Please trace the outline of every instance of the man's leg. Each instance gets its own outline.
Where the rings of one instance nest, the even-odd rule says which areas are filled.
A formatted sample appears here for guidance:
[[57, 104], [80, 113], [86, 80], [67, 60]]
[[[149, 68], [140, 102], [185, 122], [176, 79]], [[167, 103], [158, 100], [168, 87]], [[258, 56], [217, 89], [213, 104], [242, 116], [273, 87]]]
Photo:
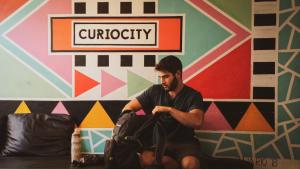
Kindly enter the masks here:
[[177, 161], [176, 161], [172, 158], [168, 156], [164, 156], [162, 160], [162, 161], [164, 168], [165, 169], [180, 169], [180, 166]]
[[[144, 169], [147, 166], [149, 166], [153, 164], [155, 160], [155, 153], [152, 151], [145, 151], [140, 155], [141, 163]], [[180, 169], [180, 165], [172, 158], [168, 156], [163, 156], [162, 163], [165, 169]]]
[[184, 158], [183, 156], [181, 163], [182, 169], [200, 169], [200, 163], [198, 158], [194, 156], [185, 156]]

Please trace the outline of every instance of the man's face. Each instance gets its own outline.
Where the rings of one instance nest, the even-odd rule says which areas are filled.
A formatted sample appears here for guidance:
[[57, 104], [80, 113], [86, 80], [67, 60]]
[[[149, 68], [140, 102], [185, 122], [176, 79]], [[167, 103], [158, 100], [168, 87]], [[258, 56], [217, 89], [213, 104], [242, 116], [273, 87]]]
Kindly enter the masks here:
[[174, 91], [176, 88], [178, 84], [178, 80], [172, 73], [163, 71], [159, 71], [158, 74], [160, 80], [163, 87], [166, 91]]

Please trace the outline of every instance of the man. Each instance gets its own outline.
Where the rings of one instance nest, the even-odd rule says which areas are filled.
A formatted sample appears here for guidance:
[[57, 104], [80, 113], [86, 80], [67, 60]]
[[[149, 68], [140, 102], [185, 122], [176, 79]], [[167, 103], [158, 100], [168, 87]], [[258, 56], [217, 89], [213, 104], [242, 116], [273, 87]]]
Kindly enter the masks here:
[[[162, 113], [161, 114], [162, 121], [168, 135], [166, 150], [162, 162], [166, 169], [175, 169], [179, 168], [188, 169], [200, 169], [199, 154], [199, 145], [198, 141], [194, 136], [194, 129], [198, 128], [202, 125], [204, 117], [202, 96], [195, 90], [183, 84], [182, 77], [182, 63], [177, 57], [170, 55], [160, 60], [160, 61], [155, 68], [161, 81], [161, 85], [154, 85], [145, 91], [139, 96], [128, 103], [122, 110], [138, 110], [142, 108], [146, 112], [152, 112], [152, 114]], [[141, 161], [144, 166], [151, 165], [153, 162], [155, 157], [153, 151], [144, 151], [141, 155]]]

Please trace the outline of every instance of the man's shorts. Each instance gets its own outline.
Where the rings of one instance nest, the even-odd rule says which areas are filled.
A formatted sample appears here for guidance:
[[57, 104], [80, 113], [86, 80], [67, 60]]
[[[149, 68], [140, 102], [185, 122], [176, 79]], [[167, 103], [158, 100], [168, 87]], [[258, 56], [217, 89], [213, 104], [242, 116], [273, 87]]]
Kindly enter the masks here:
[[179, 163], [181, 163], [182, 159], [186, 156], [194, 156], [199, 159], [200, 157], [201, 159], [201, 152], [200, 143], [197, 141], [192, 141], [194, 142], [180, 143], [167, 143], [165, 153], [166, 156], [169, 156], [174, 159]]

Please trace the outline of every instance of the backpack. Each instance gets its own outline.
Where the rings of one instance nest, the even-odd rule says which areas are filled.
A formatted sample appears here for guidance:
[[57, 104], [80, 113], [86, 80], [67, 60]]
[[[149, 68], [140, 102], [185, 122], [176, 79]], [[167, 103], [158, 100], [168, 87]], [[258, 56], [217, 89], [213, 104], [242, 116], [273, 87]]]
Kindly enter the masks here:
[[[107, 140], [105, 145], [104, 152], [104, 161], [105, 169], [141, 169], [140, 160], [138, 154], [143, 148], [152, 145], [152, 134], [156, 134], [160, 136], [157, 143], [158, 145], [155, 150], [156, 157], [156, 161], [155, 165], [160, 167], [161, 160], [163, 153], [164, 148], [165, 140], [166, 139], [164, 130], [161, 125], [158, 121], [158, 116], [148, 115], [142, 116], [136, 115], [134, 111], [123, 111], [120, 116], [113, 131], [113, 135], [111, 139]], [[153, 133], [153, 129], [154, 125], [157, 125], [159, 129], [154, 131], [159, 133]]]

